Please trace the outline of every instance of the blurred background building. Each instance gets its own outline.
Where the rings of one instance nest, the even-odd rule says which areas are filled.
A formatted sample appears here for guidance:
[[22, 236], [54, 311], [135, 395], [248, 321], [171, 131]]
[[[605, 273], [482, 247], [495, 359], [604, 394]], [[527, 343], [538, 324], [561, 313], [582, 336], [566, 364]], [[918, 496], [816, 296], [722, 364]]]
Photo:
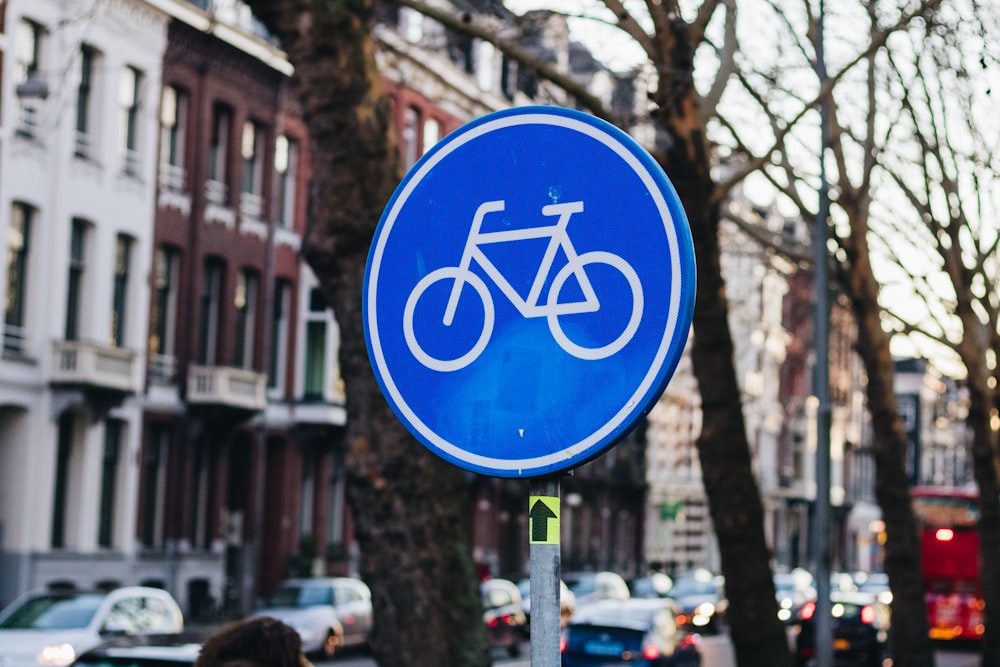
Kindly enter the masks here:
[[[242, 3], [235, 0], [8, 0], [0, 4], [0, 297], [4, 305], [0, 367], [0, 606], [25, 590], [61, 583], [82, 587], [142, 583], [169, 588], [192, 619], [245, 612], [287, 575], [357, 574], [358, 556], [343, 492], [344, 389], [337, 366], [339, 332], [335, 318], [298, 250], [308, 222], [309, 142], [291, 86], [291, 64]], [[809, 512], [815, 500], [815, 418], [810, 401], [811, 279], [808, 268], [780, 254], [737, 222], [752, 222], [774, 236], [799, 245], [809, 237], [802, 223], [750, 206], [736, 194], [722, 232], [738, 370], [754, 464], [766, 510], [766, 530], [779, 568], [809, 564]], [[610, 569], [631, 577], [652, 569], [718, 568], [719, 561], [695, 446], [701, 425], [697, 386], [685, 357], [656, 408], [622, 443], [563, 479], [563, 569]], [[468, 120], [515, 104], [569, 104], [561, 92], [486, 42], [461, 35], [394, 3], [377, 3], [379, 62], [392, 94], [401, 157], [408, 168], [439, 139]], [[872, 495], [873, 459], [849, 312], [835, 303], [831, 336], [833, 494], [838, 566], [878, 567], [879, 515]], [[564, 17], [546, 11], [514, 16], [498, 2], [455, 2], [500, 31], [521, 27], [533, 52], [558, 65], [608, 103], [642, 144], [656, 145], [646, 108], [650, 71], [611, 72], [571, 39]], [[900, 361], [901, 402], [913, 442], [911, 468], [915, 483], [960, 484], [970, 481], [961, 387], [921, 361]], [[518, 578], [528, 573], [527, 488], [523, 481], [474, 477], [469, 479], [475, 555], [483, 573]]]

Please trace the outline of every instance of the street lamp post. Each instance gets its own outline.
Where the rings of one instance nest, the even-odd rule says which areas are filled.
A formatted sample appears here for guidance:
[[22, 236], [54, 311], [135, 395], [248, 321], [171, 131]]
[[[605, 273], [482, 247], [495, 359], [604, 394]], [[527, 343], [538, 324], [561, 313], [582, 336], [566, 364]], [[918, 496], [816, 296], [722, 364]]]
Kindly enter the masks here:
[[[827, 236], [827, 226], [829, 214], [829, 191], [825, 167], [828, 125], [828, 104], [824, 96], [820, 100], [820, 136], [818, 209], [813, 233], [815, 309], [815, 343], [814, 394], [816, 398], [816, 497], [814, 517], [814, 552], [816, 572], [817, 607], [815, 617], [815, 647], [818, 667], [831, 667], [833, 655], [833, 643], [830, 592], [831, 584], [830, 521], [830, 439], [831, 411], [829, 393], [829, 318]], [[821, 91], [827, 80], [823, 38], [825, 0], [819, 0], [816, 36], [816, 70]]]

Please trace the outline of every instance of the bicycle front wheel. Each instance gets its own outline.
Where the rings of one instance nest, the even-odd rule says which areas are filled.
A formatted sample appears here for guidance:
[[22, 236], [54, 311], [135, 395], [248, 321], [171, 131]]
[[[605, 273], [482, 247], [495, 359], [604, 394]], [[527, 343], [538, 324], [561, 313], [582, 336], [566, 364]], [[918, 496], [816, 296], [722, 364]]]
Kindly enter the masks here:
[[[403, 318], [404, 337], [411, 352], [418, 361], [428, 368], [442, 372], [451, 372], [465, 367], [481, 355], [490, 340], [495, 322], [495, 311], [493, 299], [484, 281], [472, 272], [463, 271], [458, 267], [445, 267], [431, 272], [417, 283], [406, 302]], [[470, 285], [481, 302], [483, 315], [482, 328], [473, 345], [468, 351], [455, 358], [441, 358], [428, 353], [418, 340], [414, 321], [440, 324], [440, 338], [444, 336], [450, 326], [444, 324], [444, 304], [440, 299], [441, 295], [449, 295], [456, 280], [462, 280], [460, 299], [464, 299], [466, 292], [464, 285]], [[444, 282], [433, 290], [442, 306], [439, 311], [429, 305], [430, 298], [424, 299], [425, 304], [421, 305], [421, 300], [438, 282]], [[452, 343], [465, 337], [448, 335], [447, 340]], [[424, 337], [431, 336], [422, 328]]]
[[[562, 267], [554, 278], [549, 294], [549, 313], [546, 318], [553, 337], [564, 350], [575, 357], [587, 360], [597, 360], [607, 358], [621, 350], [632, 338], [638, 329], [644, 307], [642, 287], [637, 274], [630, 264], [621, 257], [612, 253], [600, 251], [581, 254], [575, 262]], [[570, 277], [580, 272], [586, 274], [589, 281], [594, 284], [587, 266], [606, 265], [622, 276], [628, 285], [631, 298], [629, 313], [620, 333], [614, 339], [607, 343], [591, 347], [574, 342], [566, 333], [560, 319], [574, 316], [561, 313], [556, 306], [560, 301], [560, 294]], [[593, 312], [601, 312], [600, 297]]]

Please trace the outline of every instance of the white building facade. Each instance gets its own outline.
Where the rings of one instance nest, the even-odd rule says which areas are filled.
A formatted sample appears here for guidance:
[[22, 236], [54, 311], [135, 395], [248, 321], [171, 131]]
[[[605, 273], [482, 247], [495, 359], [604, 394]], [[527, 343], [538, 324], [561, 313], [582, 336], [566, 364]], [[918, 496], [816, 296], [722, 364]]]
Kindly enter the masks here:
[[84, 586], [127, 580], [134, 544], [140, 409], [136, 396], [143, 388], [158, 130], [157, 113], [162, 53], [166, 44], [167, 16], [149, 3], [136, 0], [70, 2], [61, 0], [9, 0], [6, 4], [0, 133], [0, 235], [5, 250], [0, 257], [0, 300], [4, 305], [0, 367], [0, 603], [40, 582], [58, 579]]

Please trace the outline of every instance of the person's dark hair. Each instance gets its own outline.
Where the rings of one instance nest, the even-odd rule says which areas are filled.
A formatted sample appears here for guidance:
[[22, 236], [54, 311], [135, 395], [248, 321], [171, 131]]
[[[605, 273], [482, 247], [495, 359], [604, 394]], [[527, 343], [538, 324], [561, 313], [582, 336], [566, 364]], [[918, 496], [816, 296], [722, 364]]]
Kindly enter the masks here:
[[302, 667], [303, 658], [301, 638], [295, 630], [281, 621], [267, 617], [257, 617], [228, 625], [211, 635], [204, 644], [195, 663], [195, 667]]

